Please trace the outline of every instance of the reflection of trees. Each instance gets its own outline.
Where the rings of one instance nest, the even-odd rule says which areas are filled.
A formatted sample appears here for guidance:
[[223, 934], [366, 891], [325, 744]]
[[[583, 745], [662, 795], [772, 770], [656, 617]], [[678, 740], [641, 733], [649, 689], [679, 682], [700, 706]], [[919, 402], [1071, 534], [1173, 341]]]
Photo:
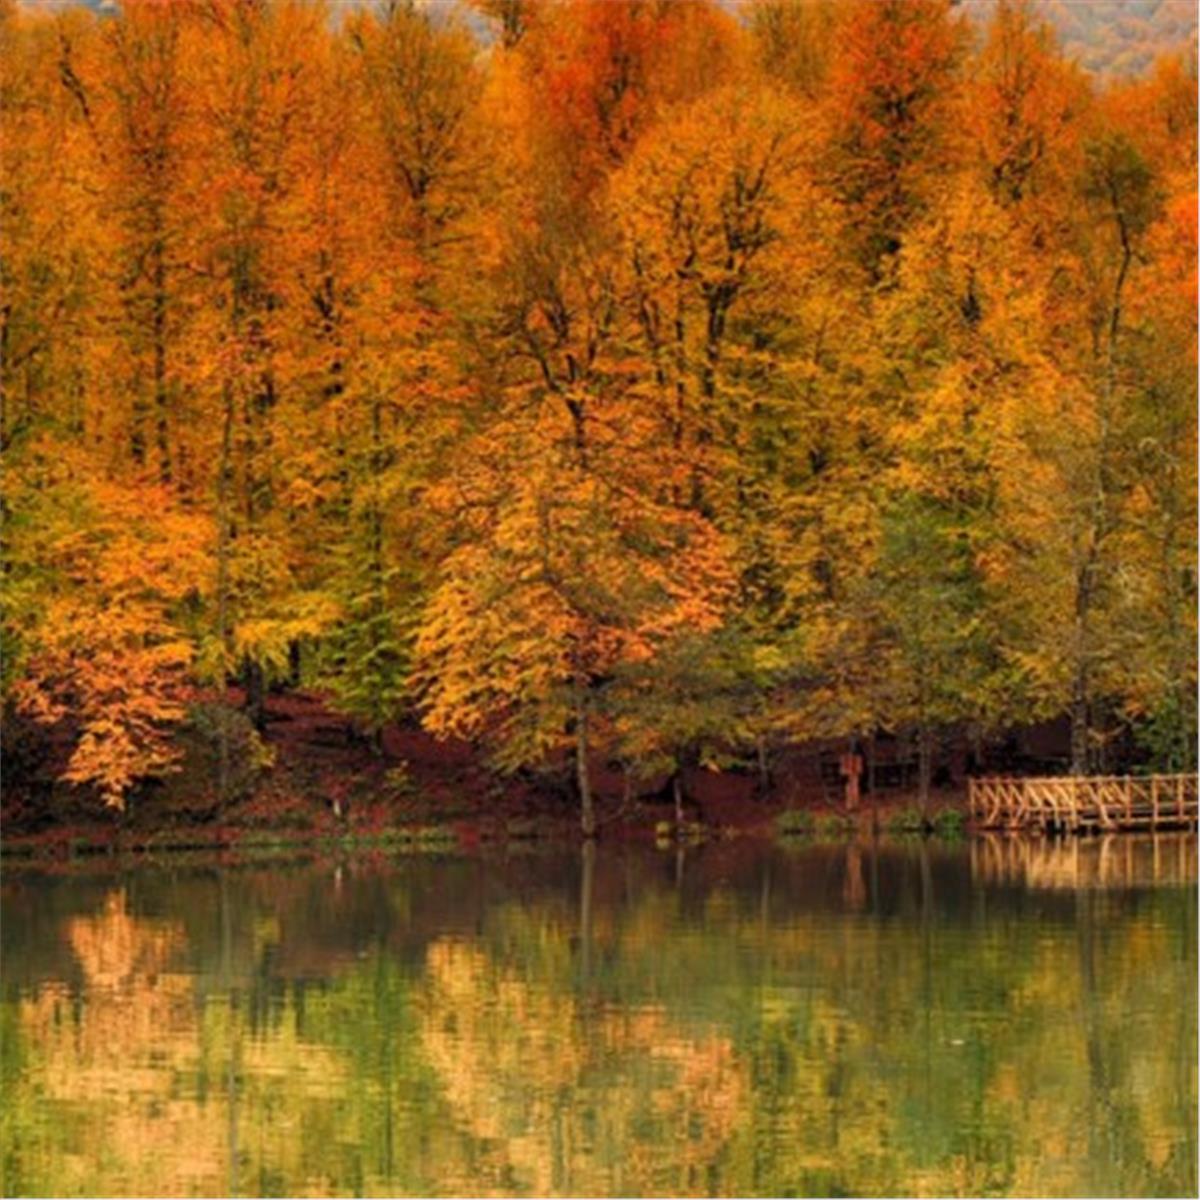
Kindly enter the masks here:
[[498, 965], [476, 946], [445, 939], [431, 946], [427, 958], [428, 987], [421, 1003], [420, 1040], [444, 1087], [456, 1121], [480, 1147], [463, 1166], [462, 1187], [537, 1194], [692, 1193], [709, 1191], [706, 1171], [745, 1111], [746, 1077], [729, 1038], [716, 1033], [689, 1035], [676, 1026], [660, 1004], [625, 1008], [589, 1005], [567, 991], [523, 978], [515, 969]]
[[741, 859], [742, 875], [691, 851], [680, 883], [672, 859], [619, 858], [603, 847], [589, 859], [438, 874], [423, 863], [347, 877], [334, 894], [325, 872], [231, 874], [154, 888], [155, 875], [134, 875], [115, 888], [58, 893], [40, 928], [38, 969], [4, 990], [0, 1156], [8, 1193], [373, 1193], [1064, 1194], [1193, 1192], [1196, 1172], [1196, 897], [1194, 888], [1065, 890], [1012, 883], [969, 889], [968, 855], [864, 845]]
[[952, 910], [932, 877], [925, 856], [915, 850], [910, 867], [918, 910], [908, 920], [830, 921], [806, 913], [765, 928], [759, 915], [739, 917], [737, 936], [771, 956], [773, 979], [814, 995], [810, 1002], [782, 989], [739, 1050], [750, 1046], [756, 1108], [751, 1127], [767, 1116], [773, 1129], [787, 1129], [769, 1181], [775, 1193], [898, 1194], [1162, 1194], [1195, 1188], [1195, 891], [1122, 894], [1082, 893], [1083, 901], [1029, 892], [977, 897], [995, 906], [988, 911]]
[[194, 1102], [177, 1096], [168, 1066], [187, 1070], [196, 1063], [196, 1019], [189, 978], [170, 969], [185, 940], [179, 922], [142, 920], [129, 913], [124, 889], [112, 890], [95, 916], [75, 917], [66, 922], [66, 938], [82, 971], [84, 986], [78, 1001], [63, 983], [49, 982], [21, 1004], [22, 1032], [36, 1049], [30, 1085], [80, 1118], [71, 1130], [81, 1141], [63, 1150], [59, 1164], [63, 1191], [95, 1189], [97, 1164], [135, 1165], [139, 1159], [159, 1165], [164, 1186], [178, 1190], [214, 1177], [222, 1162], [219, 1148], [196, 1135], [201, 1128]]
[[[718, 885], [682, 897], [665, 874], [599, 921], [588, 986], [600, 1005], [655, 1002], [677, 1023], [705, 1025], [728, 1035], [748, 1080], [731, 1136], [711, 1164], [718, 1191], [751, 1194], [1038, 1194], [1123, 1189], [1129, 1194], [1158, 1193], [1194, 1181], [1195, 1017], [1194, 899], [1172, 891], [1119, 895], [1077, 913], [1070, 895], [965, 890], [965, 859], [917, 845], [886, 851], [851, 845], [839, 857], [795, 855], [795, 865], [730, 888]], [[512, 978], [561, 990], [575, 986], [567, 945], [569, 922], [525, 904], [497, 911], [481, 943]], [[782, 887], [806, 869], [842, 907], [781, 900]], [[1092, 1004], [1104, 1075], [1089, 1069], [1085, 1001]], [[1081, 925], [1098, 946], [1090, 977], [1078, 953]], [[1105, 1110], [1100, 1146], [1088, 1153], [1088, 1122]]]
[[[332, 1099], [345, 1087], [334, 1062], [323, 1048], [302, 1045], [292, 1013], [277, 1023], [269, 1040], [246, 1039], [243, 1019], [226, 996], [198, 1005], [194, 977], [179, 968], [187, 943], [181, 922], [133, 916], [123, 888], [110, 891], [95, 915], [69, 918], [63, 931], [84, 978], [78, 993], [58, 981], [49, 981], [19, 1003], [19, 1034], [28, 1049], [19, 1098], [9, 1095], [6, 1102], [52, 1104], [55, 1115], [37, 1164], [5, 1163], [8, 1168], [51, 1170], [51, 1175], [38, 1190], [62, 1194], [226, 1194], [236, 1188], [239, 1164], [230, 1162], [230, 1146], [240, 1146], [241, 1165], [251, 1179], [261, 1158], [293, 1159], [294, 1126], [264, 1139], [263, 1129], [231, 1130], [226, 1114], [249, 1126], [281, 1091], [320, 1091]], [[237, 1068], [233, 1087], [250, 1080], [240, 1117], [230, 1102], [230, 1066]]]

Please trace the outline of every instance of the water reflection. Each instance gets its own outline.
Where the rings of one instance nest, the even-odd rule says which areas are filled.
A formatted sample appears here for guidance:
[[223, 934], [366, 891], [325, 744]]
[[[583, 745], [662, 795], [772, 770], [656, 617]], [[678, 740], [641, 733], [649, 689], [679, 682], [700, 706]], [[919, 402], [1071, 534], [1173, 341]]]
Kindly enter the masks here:
[[1094, 838], [1058, 838], [1046, 839], [987, 834], [972, 840], [970, 848], [972, 876], [983, 883], [1012, 882], [1035, 888], [1142, 888], [1162, 885], [1181, 886], [1194, 885], [1197, 879], [1197, 845], [1195, 837], [1153, 833], [1141, 834], [1104, 835]]
[[1196, 1191], [1196, 839], [1160, 837], [1116, 845], [986, 842], [966, 847], [855, 845], [784, 850], [737, 845], [666, 855], [620, 852], [239, 870], [150, 870], [56, 878], [10, 871], [4, 876], [0, 1150], [4, 1194], [948, 1194], [1167, 1195]]

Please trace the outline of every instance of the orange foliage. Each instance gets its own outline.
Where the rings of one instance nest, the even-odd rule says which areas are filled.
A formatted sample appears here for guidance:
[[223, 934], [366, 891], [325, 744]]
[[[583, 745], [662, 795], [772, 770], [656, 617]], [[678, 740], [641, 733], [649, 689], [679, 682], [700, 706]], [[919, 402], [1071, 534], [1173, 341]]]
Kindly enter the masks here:
[[175, 761], [170, 735], [189, 685], [238, 681], [260, 726], [269, 684], [317, 685], [372, 733], [409, 711], [438, 731], [490, 735], [507, 766], [596, 751], [671, 743], [693, 754], [703, 720], [680, 717], [686, 703], [737, 716], [729, 753], [784, 736], [971, 722], [995, 725], [1071, 710], [1083, 745], [1116, 709], [1171, 726], [1175, 754], [1190, 755], [1194, 553], [1195, 171], [1195, 65], [1166, 58], [1147, 76], [1102, 88], [1065, 57], [1029, 2], [959, 7], [940, 0], [759, 1], [744, 14], [714, 2], [477, 0], [499, 41], [483, 44], [443, 9], [401, 2], [339, 14], [301, 0], [130, 0], [112, 14], [3, 5], [1, 437], [13, 484], [5, 496], [5, 698], [73, 731], [68, 779], [117, 804]]

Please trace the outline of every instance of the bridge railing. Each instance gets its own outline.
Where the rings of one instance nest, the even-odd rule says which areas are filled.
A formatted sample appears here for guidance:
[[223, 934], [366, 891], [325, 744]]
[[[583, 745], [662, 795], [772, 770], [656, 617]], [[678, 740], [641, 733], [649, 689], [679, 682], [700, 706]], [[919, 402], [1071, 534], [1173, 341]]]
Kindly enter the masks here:
[[1037, 829], [1066, 831], [1177, 828], [1196, 824], [1199, 796], [1196, 775], [1177, 774], [1136, 776], [991, 777], [969, 779], [969, 809], [974, 826], [985, 829]]

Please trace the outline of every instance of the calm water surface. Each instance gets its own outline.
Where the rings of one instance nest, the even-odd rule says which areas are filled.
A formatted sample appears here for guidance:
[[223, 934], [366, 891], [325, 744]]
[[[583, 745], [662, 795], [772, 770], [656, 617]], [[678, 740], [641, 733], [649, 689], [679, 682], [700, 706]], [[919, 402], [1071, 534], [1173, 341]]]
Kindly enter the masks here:
[[1195, 1195], [1197, 1186], [1197, 927], [1195, 838], [1159, 838], [1059, 847], [1000, 842], [962, 846], [716, 846], [679, 854], [620, 850], [241, 867], [161, 865], [49, 875], [14, 867], [4, 871], [0, 1160], [5, 1195], [604, 1194], [879, 1195]]

